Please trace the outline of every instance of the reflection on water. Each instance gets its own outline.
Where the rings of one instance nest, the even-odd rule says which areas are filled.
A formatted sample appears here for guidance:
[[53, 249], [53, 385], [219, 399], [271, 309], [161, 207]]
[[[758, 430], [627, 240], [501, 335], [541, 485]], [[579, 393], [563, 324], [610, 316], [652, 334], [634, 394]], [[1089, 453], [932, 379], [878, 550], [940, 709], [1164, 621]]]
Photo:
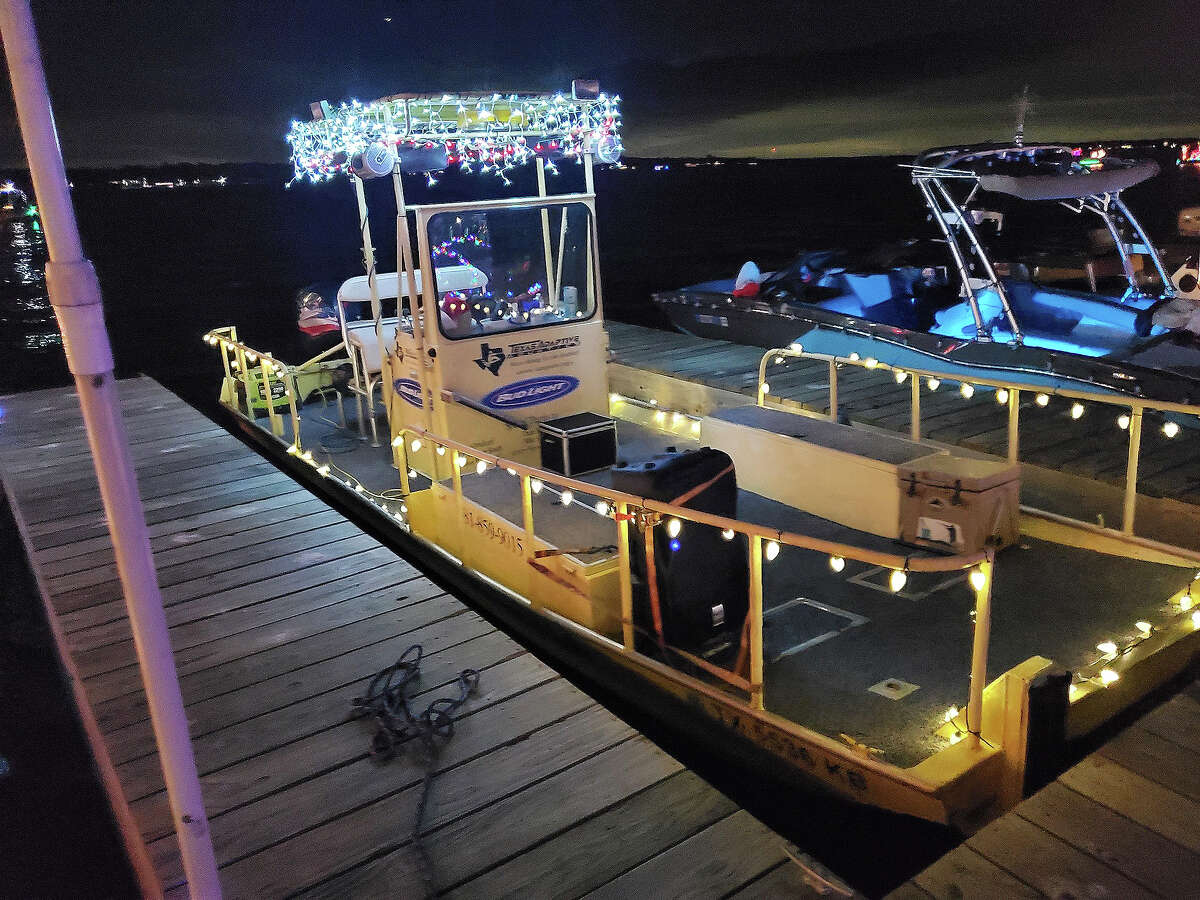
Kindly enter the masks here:
[[53, 311], [47, 297], [43, 272], [46, 260], [45, 242], [37, 218], [20, 216], [0, 222], [0, 350], [5, 360], [4, 368], [14, 374], [18, 383], [58, 380], [64, 369], [61, 350], [62, 341]]

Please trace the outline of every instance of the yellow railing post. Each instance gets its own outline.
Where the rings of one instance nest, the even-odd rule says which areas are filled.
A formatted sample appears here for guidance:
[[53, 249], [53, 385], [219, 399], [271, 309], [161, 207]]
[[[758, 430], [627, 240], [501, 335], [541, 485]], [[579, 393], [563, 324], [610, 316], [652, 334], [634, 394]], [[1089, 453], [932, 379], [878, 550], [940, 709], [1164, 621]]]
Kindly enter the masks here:
[[911, 387], [911, 407], [910, 438], [914, 441], [921, 441], [921, 426], [920, 422], [921, 412], [920, 377], [916, 375], [910, 375]]
[[829, 389], [828, 393], [829, 407], [829, 415], [830, 421], [838, 422], [838, 377], [836, 360], [831, 359], [828, 364], [829, 366]]
[[250, 419], [254, 419], [252, 403], [250, 379], [247, 367], [246, 355], [241, 345], [234, 342], [234, 366], [238, 379], [243, 385], [243, 391], [245, 399], [245, 416]]
[[749, 660], [750, 706], [755, 709], [764, 709], [763, 660], [763, 596], [762, 565], [763, 561], [762, 538], [756, 535], [750, 535], [749, 619]]
[[1020, 393], [1019, 389], [1010, 388], [1008, 402], [1008, 438], [1007, 457], [1009, 463], [1015, 465], [1019, 460], [1019, 415]]
[[409, 472], [406, 429], [400, 428], [393, 440], [393, 458], [398, 463], [397, 468], [399, 472], [402, 492], [406, 497], [411, 491]]
[[225, 378], [227, 379], [227, 383], [232, 382], [232, 374], [230, 366], [229, 345], [226, 341], [218, 338], [218, 347], [220, 351], [222, 359]]
[[282, 377], [289, 404], [289, 411], [292, 427], [292, 443], [298, 450], [302, 449], [300, 430], [301, 421], [298, 413], [297, 396], [297, 383], [294, 373], [286, 368], [285, 373]]
[[980, 734], [982, 719], [983, 694], [987, 679], [987, 661], [990, 638], [990, 618], [991, 586], [993, 570], [992, 554], [989, 550], [987, 560], [981, 562], [968, 578], [975, 592], [975, 617], [968, 703], [966, 715], [968, 731], [976, 735]]
[[631, 652], [634, 648], [631, 570], [631, 563], [629, 547], [629, 524], [628, 520], [629, 508], [627, 503], [619, 502], [616, 506], [616, 514], [618, 549], [618, 567], [620, 598], [620, 612], [622, 624], [622, 638], [625, 649]]
[[464, 568], [471, 568], [469, 560], [468, 547], [469, 533], [465, 519], [461, 474], [460, 453], [456, 450], [450, 449], [451, 458], [452, 484], [455, 496], [455, 507], [458, 524], [457, 530], [459, 535], [459, 559]]
[[277, 437], [282, 437], [282, 419], [276, 411], [273, 399], [272, 383], [269, 371], [270, 367], [270, 360], [264, 356], [259, 357], [262, 388], [264, 394], [268, 417], [272, 433]]
[[1143, 418], [1143, 408], [1137, 407], [1132, 410], [1129, 427], [1129, 441], [1125, 489], [1123, 506], [1122, 531], [1127, 534], [1133, 534], [1135, 513], [1138, 471]]
[[534, 559], [535, 527], [533, 511], [533, 504], [532, 477], [524, 473], [520, 477], [522, 509], [522, 522], [524, 534], [524, 555], [531, 585], [526, 594], [532, 608], [536, 610], [539, 606], [537, 599], [538, 592], [532, 584], [536, 572], [529, 563]]

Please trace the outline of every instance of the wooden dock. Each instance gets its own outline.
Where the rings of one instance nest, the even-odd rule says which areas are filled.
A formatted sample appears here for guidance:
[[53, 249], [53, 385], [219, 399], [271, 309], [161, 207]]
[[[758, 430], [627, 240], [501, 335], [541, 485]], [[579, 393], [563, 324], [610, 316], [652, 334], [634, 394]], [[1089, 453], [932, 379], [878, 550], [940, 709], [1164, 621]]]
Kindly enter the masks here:
[[[437, 757], [421, 838], [438, 893], [458, 897], [541, 896], [764, 896], [807, 893], [799, 868], [788, 861], [779, 837], [388, 549], [157, 383], [140, 377], [119, 386], [226, 897], [423, 895], [426, 871], [411, 833], [425, 770], [417, 754], [402, 752], [385, 765], [369, 758], [369, 723], [351, 718], [351, 702], [370, 676], [417, 642], [425, 649], [420, 700], [444, 696], [464, 667], [481, 670], [479, 688], [459, 712], [454, 737]], [[150, 866], [169, 898], [187, 894], [132, 642], [77, 404], [69, 388], [0, 397], [0, 471], [63, 643], [66, 663], [86, 695], [101, 771], [116, 772], [115, 810], [141, 833], [132, 840], [135, 865]]]
[[[1079, 420], [1070, 416], [1071, 403], [1054, 397], [1045, 408], [1037, 407], [1030, 396], [1021, 406], [1020, 450], [1022, 462], [1052, 472], [1063, 472], [1120, 487], [1124, 484], [1128, 450], [1128, 433], [1116, 426], [1116, 410], [1093, 404]], [[763, 349], [609, 321], [611, 361], [645, 371], [656, 372], [755, 400]], [[990, 393], [980, 391], [970, 400], [949, 387], [934, 393], [926, 392], [920, 403], [923, 438], [1000, 456], [1007, 452], [1007, 412]], [[1138, 487], [1140, 495], [1200, 505], [1200, 460], [1190, 428], [1172, 440], [1148, 422], [1143, 438]], [[910, 385], [897, 385], [888, 372], [845, 366], [839, 373], [838, 410], [853, 420], [907, 434], [910, 421]], [[816, 360], [790, 360], [767, 371], [772, 395], [819, 412], [827, 412], [827, 363]], [[1109, 516], [1109, 524], [1119, 524], [1119, 519]]]
[[1200, 681], [1155, 709], [1005, 816], [990, 824], [891, 895], [894, 900], [1067, 897], [1174, 898], [1200, 896], [1200, 703]]

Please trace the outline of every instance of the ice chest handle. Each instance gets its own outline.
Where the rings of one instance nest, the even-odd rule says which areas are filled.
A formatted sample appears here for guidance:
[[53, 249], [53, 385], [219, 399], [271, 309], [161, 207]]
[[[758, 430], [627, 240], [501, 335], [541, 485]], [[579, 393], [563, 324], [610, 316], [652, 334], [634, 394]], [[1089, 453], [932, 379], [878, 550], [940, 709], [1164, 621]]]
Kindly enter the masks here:
[[585, 412], [539, 423], [539, 439], [541, 455], [541, 464], [544, 469], [568, 476], [573, 476], [610, 468], [616, 461], [617, 449], [616, 425], [613, 419], [590, 412]]
[[1004, 461], [940, 455], [915, 461], [912, 465], [900, 467], [901, 509], [900, 534], [901, 540], [928, 547], [962, 553], [975, 552], [989, 546], [1004, 547], [1016, 542], [1019, 534], [1019, 504], [1020, 470]]

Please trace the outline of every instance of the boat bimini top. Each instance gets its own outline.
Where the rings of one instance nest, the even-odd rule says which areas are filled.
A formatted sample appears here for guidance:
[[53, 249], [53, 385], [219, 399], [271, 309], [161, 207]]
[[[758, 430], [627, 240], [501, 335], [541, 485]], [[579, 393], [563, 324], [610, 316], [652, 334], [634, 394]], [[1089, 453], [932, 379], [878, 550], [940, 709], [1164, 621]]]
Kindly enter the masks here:
[[[1174, 297], [1171, 281], [1149, 237], [1120, 197], [1120, 192], [1155, 175], [1159, 167], [1152, 161], [1132, 162], [1108, 156], [1089, 166], [1081, 165], [1078, 150], [1059, 144], [1026, 145], [1016, 142], [1004, 144], [993, 143], [931, 149], [921, 154], [908, 168], [943, 235], [961, 277], [962, 289], [974, 317], [977, 341], [993, 340], [992, 328], [1001, 324], [1014, 343], [1022, 343], [1022, 331], [1002, 282], [978, 232], [981, 211], [970, 208], [981, 191], [1006, 194], [1028, 201], [1055, 201], [1075, 213], [1089, 212], [1099, 217], [1114, 240], [1128, 287], [1120, 302], [1141, 306], [1152, 300], [1143, 328], [1148, 333], [1152, 309]], [[1137, 279], [1131, 253], [1146, 254], [1152, 261], [1163, 287], [1160, 296], [1147, 299]], [[1128, 244], [1119, 230], [1122, 218], [1136, 236], [1137, 244]], [[968, 253], [974, 253], [980, 272], [968, 260]], [[999, 316], [989, 314], [998, 307]]]

